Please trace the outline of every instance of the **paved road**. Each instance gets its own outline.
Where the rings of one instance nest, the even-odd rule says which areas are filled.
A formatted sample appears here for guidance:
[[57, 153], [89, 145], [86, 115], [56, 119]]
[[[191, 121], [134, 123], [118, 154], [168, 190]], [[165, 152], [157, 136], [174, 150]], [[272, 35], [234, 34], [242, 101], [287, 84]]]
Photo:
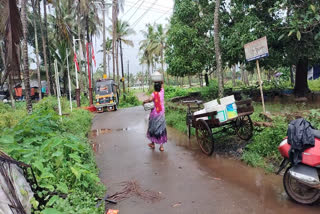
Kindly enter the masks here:
[[95, 136], [91, 138], [95, 145], [97, 163], [100, 170], [100, 178], [107, 187], [110, 194], [122, 189], [120, 182], [133, 180], [137, 181], [143, 188], [159, 192], [164, 199], [154, 203], [147, 202], [136, 197], [132, 197], [119, 203], [114, 207], [120, 209], [120, 214], [174, 214], [178, 213], [189, 214], [236, 214], [262, 213], [271, 214], [275, 213], [306, 214], [320, 213], [320, 206], [308, 207], [297, 205], [288, 200], [283, 190], [280, 176], [266, 175], [263, 171], [250, 168], [239, 162], [218, 157], [207, 157], [200, 152], [194, 144], [190, 144], [185, 136], [172, 129], [168, 128], [168, 142], [165, 146], [165, 152], [160, 152], [158, 148], [154, 151], [147, 147], [148, 142], [145, 136], [147, 125], [148, 114], [140, 106], [96, 115], [94, 119], [92, 129]]

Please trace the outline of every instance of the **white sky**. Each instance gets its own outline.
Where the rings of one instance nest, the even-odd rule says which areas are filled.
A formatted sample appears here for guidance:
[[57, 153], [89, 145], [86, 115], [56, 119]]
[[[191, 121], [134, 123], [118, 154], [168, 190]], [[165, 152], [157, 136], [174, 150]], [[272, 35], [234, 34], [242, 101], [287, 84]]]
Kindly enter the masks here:
[[[143, 69], [139, 63], [139, 42], [144, 39], [140, 30], [146, 30], [146, 24], [150, 23], [153, 24], [153, 23], [167, 25], [169, 19], [172, 14], [174, 0], [124, 0], [124, 11], [119, 13], [119, 19], [128, 21], [132, 28], [135, 30], [136, 34], [127, 39], [134, 41], [134, 47], [130, 47], [123, 44], [124, 68], [125, 73], [127, 73], [127, 63], [129, 59], [129, 67], [130, 73], [137, 73]], [[102, 29], [99, 37], [93, 37], [94, 50], [96, 58], [97, 66], [94, 70], [103, 64], [103, 54], [97, 51], [102, 50]], [[106, 10], [106, 28], [108, 28], [111, 24], [111, 8], [109, 8], [108, 13]], [[34, 49], [29, 45], [29, 54], [35, 61]], [[36, 63], [30, 61], [30, 68], [36, 69]], [[111, 38], [111, 37], [106, 29], [106, 39], [107, 37]], [[112, 74], [112, 57], [110, 63], [110, 69]], [[119, 59], [119, 70], [121, 74], [121, 70], [120, 57]], [[99, 15], [102, 22], [102, 13], [100, 9]], [[98, 7], [100, 5], [95, 5]], [[50, 14], [50, 9], [48, 11]]]
[[[129, 67], [130, 73], [136, 73], [142, 70], [141, 65], [139, 65], [139, 43], [143, 38], [141, 30], [146, 30], [146, 24], [151, 23], [163, 24], [165, 26], [168, 22], [169, 18], [172, 14], [173, 4], [174, 6], [174, 0], [124, 0], [124, 11], [119, 14], [119, 19], [128, 21], [131, 26], [136, 32], [136, 34], [127, 39], [131, 39], [134, 43], [134, 47], [123, 45], [124, 65], [124, 70], [127, 74], [127, 62], [129, 59]], [[101, 49], [102, 39], [102, 32], [100, 38], [93, 39], [94, 44], [97, 63], [97, 67], [103, 63], [103, 57], [102, 53], [98, 53], [98, 50]], [[109, 9], [109, 18], [106, 18], [106, 27], [111, 26], [111, 9]], [[111, 37], [107, 31], [106, 37]], [[120, 61], [119, 57], [119, 68], [121, 73]], [[112, 65], [112, 58], [109, 63]], [[112, 74], [112, 66], [110, 66], [111, 72]]]

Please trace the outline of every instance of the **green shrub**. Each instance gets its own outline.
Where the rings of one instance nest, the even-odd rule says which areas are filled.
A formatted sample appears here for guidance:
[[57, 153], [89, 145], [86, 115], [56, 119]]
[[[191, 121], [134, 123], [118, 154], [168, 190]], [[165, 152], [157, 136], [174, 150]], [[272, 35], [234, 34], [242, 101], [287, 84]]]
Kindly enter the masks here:
[[249, 165], [255, 167], [263, 167], [265, 166], [265, 162], [263, 158], [257, 153], [253, 151], [246, 151], [242, 156], [242, 160], [248, 164]]
[[279, 144], [286, 135], [287, 131], [288, 124], [287, 123], [284, 119], [279, 117], [280, 118], [275, 118], [273, 122], [273, 127], [268, 127], [258, 130], [256, 129], [253, 136], [252, 141], [247, 147], [248, 151], [253, 151], [261, 156], [265, 158], [280, 158], [280, 155], [277, 148]]
[[310, 110], [310, 115], [309, 113], [306, 119], [309, 121], [310, 121], [314, 128], [320, 130], [320, 109], [314, 109]]
[[311, 91], [320, 91], [320, 78], [316, 79], [318, 80], [312, 80], [308, 81], [308, 84]]
[[126, 108], [131, 107], [138, 106], [142, 104], [131, 90], [130, 92], [125, 94], [125, 97], [127, 98], [124, 99], [123, 95], [121, 96], [119, 106], [121, 108]]
[[192, 92], [194, 92], [198, 89], [196, 88], [183, 88], [172, 86], [165, 86], [165, 98], [168, 99], [175, 98], [173, 97], [186, 96], [188, 95]]
[[165, 112], [166, 117], [166, 121], [167, 125], [175, 128], [184, 133], [187, 133], [186, 120], [186, 113], [181, 111], [173, 110], [169, 108], [166, 108], [166, 114]]
[[0, 133], [6, 128], [11, 128], [17, 124], [20, 119], [26, 116], [26, 112], [25, 105], [16, 105], [16, 110], [12, 109], [13, 108], [9, 105], [11, 104], [5, 104], [2, 102], [0, 102], [0, 119], [1, 117], [0, 124]]
[[[33, 109], [35, 112], [40, 111], [50, 111], [52, 110], [58, 112], [58, 102], [56, 97], [52, 96], [48, 97], [46, 97], [37, 103], [33, 105]], [[70, 103], [67, 98], [63, 97], [62, 96], [60, 100], [62, 112], [65, 113], [70, 111]]]
[[208, 87], [204, 87], [200, 88], [201, 95], [204, 100], [212, 100], [217, 98], [218, 96], [218, 81], [214, 79], [215, 80], [211, 80], [209, 85]]
[[[90, 128], [92, 115], [88, 111], [81, 109], [74, 109], [69, 116], [61, 118], [56, 111], [56, 99], [48, 98], [40, 102], [34, 106], [34, 112], [30, 115], [25, 115], [14, 127], [3, 130], [0, 139], [0, 147], [7, 153], [14, 158], [25, 163], [32, 165], [39, 185], [46, 190], [36, 193], [46, 200], [46, 204], [39, 207], [35, 204], [33, 212], [40, 213], [39, 209], [44, 209], [43, 213], [83, 213], [103, 213], [102, 208], [98, 209], [95, 208], [96, 199], [102, 196], [105, 190], [104, 186], [100, 182], [94, 156], [91, 148], [86, 136]], [[58, 196], [47, 197], [51, 191], [55, 191], [61, 194], [67, 194], [66, 200]], [[68, 106], [63, 104], [65, 110]]]

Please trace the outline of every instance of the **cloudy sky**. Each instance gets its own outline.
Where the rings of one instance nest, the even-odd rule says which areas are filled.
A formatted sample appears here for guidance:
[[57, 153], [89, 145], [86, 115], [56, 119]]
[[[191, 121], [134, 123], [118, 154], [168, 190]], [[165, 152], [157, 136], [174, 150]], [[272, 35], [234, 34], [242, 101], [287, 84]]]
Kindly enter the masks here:
[[[129, 67], [130, 73], [136, 73], [142, 70], [141, 65], [139, 65], [139, 43], [143, 38], [141, 31], [146, 29], [145, 25], [149, 23], [153, 24], [154, 23], [166, 25], [172, 13], [173, 5], [175, 0], [124, 0], [124, 11], [119, 14], [119, 19], [129, 21], [129, 23], [133, 28], [136, 32], [136, 34], [128, 38], [134, 42], [134, 47], [125, 46], [123, 47], [124, 61], [124, 69], [127, 73], [127, 63], [129, 59]], [[102, 39], [102, 35], [94, 39], [94, 44], [97, 61], [97, 67], [103, 63], [103, 58], [102, 53], [98, 53], [98, 50], [101, 49]], [[111, 10], [110, 8], [108, 14], [109, 18], [106, 21], [106, 25], [107, 27], [111, 25]], [[111, 37], [108, 32], [106, 37]]]

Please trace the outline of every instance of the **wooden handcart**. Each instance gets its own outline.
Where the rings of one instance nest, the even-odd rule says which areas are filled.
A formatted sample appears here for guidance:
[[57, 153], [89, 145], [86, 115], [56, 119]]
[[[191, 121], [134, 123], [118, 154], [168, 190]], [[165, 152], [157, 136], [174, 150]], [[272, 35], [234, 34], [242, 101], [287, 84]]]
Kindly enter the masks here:
[[234, 118], [228, 120], [224, 122], [221, 122], [214, 117], [217, 115], [217, 111], [202, 114], [194, 115], [194, 111], [200, 110], [201, 104], [202, 106], [202, 101], [197, 100], [191, 101], [183, 101], [183, 103], [188, 105], [187, 113], [186, 118], [186, 123], [188, 131], [188, 136], [190, 139], [191, 133], [191, 127], [195, 128], [197, 141], [201, 149], [205, 154], [210, 155], [214, 152], [214, 140], [213, 135], [221, 132], [221, 130], [214, 132], [213, 131], [214, 128], [224, 127], [225, 128], [233, 128], [238, 137], [244, 140], [248, 140], [252, 137], [253, 133], [253, 124], [250, 116], [254, 111], [251, 99], [247, 99], [249, 100], [236, 101], [238, 116]]

